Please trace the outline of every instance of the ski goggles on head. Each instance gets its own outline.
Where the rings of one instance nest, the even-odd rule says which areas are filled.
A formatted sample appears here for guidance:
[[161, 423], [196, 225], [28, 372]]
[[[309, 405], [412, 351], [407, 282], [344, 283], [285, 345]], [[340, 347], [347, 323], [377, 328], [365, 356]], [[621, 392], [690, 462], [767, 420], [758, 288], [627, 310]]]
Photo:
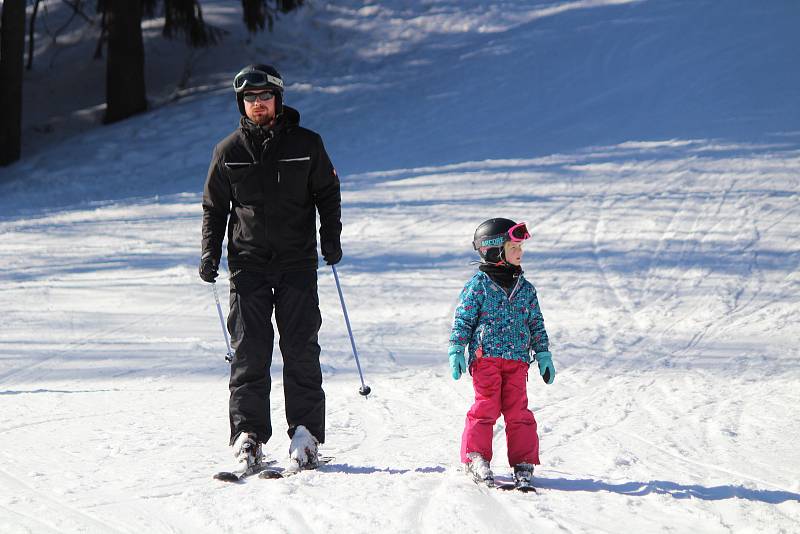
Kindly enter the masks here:
[[513, 226], [505, 233], [491, 236], [487, 236], [476, 240], [473, 243], [474, 249], [477, 250], [494, 247], [501, 247], [506, 241], [521, 242], [530, 238], [530, 234], [524, 221]]
[[269, 86], [271, 85], [283, 89], [283, 82], [280, 78], [273, 76], [266, 72], [258, 70], [249, 70], [247, 71], [241, 72], [234, 77], [233, 85], [235, 92], [241, 92], [246, 87], [250, 87], [259, 88]]
[[257, 100], [264, 101], [268, 101], [274, 99], [274, 93], [270, 91], [259, 93], [244, 93], [242, 97], [244, 101], [250, 102], [254, 102]]
[[530, 238], [530, 234], [528, 230], [525, 222], [521, 222], [511, 227], [508, 231], [508, 235], [511, 241], [520, 242], [526, 240]]

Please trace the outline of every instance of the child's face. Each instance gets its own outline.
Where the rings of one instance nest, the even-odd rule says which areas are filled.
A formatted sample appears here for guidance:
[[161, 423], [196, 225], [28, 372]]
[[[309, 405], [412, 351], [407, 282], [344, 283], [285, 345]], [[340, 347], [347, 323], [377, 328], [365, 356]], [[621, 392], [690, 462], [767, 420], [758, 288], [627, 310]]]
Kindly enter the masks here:
[[521, 261], [523, 253], [522, 242], [517, 242], [507, 241], [504, 245], [505, 258], [507, 262], [513, 265], [517, 266], [521, 265]]

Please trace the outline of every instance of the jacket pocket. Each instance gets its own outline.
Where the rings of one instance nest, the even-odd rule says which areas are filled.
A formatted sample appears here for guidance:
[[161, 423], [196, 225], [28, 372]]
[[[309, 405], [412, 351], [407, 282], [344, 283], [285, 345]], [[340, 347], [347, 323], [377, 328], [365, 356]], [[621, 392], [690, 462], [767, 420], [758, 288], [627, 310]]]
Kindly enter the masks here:
[[277, 178], [280, 191], [287, 198], [301, 203], [305, 203], [309, 197], [309, 176], [311, 163], [309, 157], [301, 158], [287, 158], [278, 160], [278, 173]]
[[261, 166], [257, 164], [243, 164], [225, 163], [228, 173], [232, 192], [236, 201], [243, 205], [253, 205], [263, 203], [263, 187], [260, 172]]

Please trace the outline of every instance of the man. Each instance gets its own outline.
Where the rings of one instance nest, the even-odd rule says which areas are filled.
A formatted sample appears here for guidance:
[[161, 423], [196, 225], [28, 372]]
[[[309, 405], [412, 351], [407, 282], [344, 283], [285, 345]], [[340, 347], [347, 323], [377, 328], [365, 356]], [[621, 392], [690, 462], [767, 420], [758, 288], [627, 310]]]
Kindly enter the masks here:
[[330, 266], [341, 261], [340, 183], [318, 134], [299, 126], [299, 111], [284, 105], [284, 82], [276, 69], [267, 65], [249, 65], [236, 74], [233, 84], [241, 118], [239, 127], [215, 147], [204, 189], [203, 204], [202, 253], [199, 270], [201, 279], [213, 284], [218, 274], [223, 237], [227, 228], [230, 281], [230, 310], [228, 325], [234, 350], [229, 387], [230, 441], [240, 469], [254, 471], [262, 466], [261, 445], [270, 439], [272, 432], [269, 407], [270, 373], [274, 335], [271, 319], [274, 308], [284, 366], [283, 372], [286, 415], [291, 439], [290, 458], [298, 468], [316, 465], [318, 445], [324, 442], [325, 401], [319, 357], [318, 333], [321, 323], [317, 286], [316, 210], [319, 214], [321, 254]]

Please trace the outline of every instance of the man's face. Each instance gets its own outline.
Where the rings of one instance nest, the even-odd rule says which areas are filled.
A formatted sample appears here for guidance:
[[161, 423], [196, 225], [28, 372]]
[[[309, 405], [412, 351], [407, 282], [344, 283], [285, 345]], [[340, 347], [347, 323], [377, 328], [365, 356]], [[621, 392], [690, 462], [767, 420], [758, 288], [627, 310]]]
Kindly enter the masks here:
[[[269, 125], [275, 118], [275, 109], [276, 101], [273, 93], [267, 90], [248, 90], [243, 93], [245, 112], [248, 118], [255, 123], [264, 126]], [[263, 95], [272, 96], [267, 100], [262, 100]]]

